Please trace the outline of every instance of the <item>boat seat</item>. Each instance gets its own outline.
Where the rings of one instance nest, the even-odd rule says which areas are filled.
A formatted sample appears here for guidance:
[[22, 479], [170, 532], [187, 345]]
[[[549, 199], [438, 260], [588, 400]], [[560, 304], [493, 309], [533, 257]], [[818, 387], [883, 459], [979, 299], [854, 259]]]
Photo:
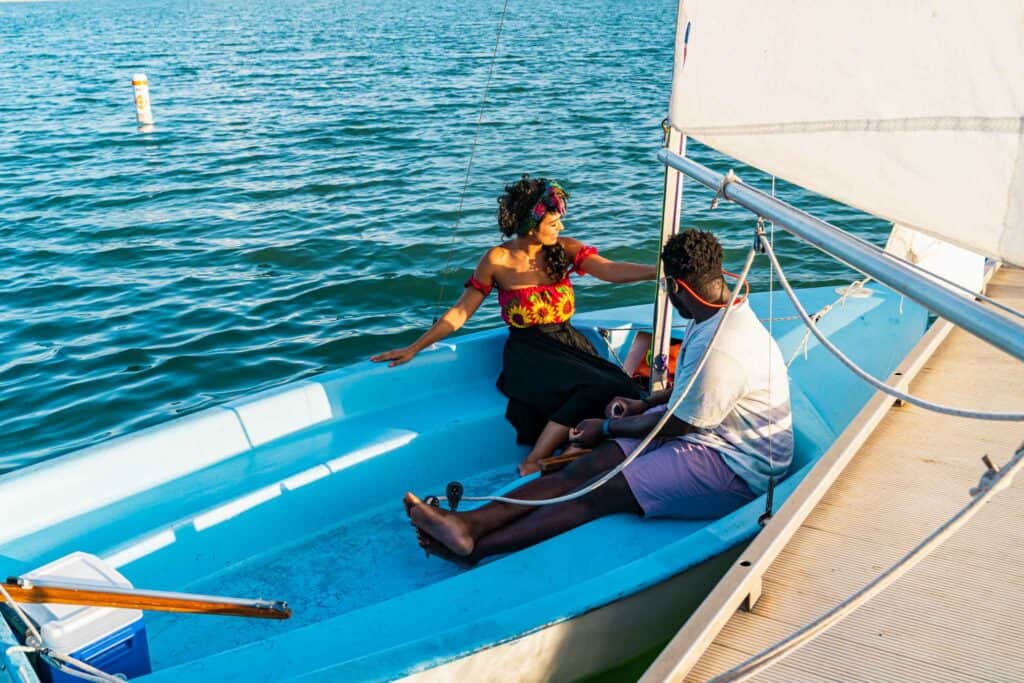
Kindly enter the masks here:
[[790, 472], [795, 472], [817, 458], [829, 448], [836, 436], [811, 400], [804, 392], [798, 383], [790, 381], [790, 401], [794, 424], [794, 454]]

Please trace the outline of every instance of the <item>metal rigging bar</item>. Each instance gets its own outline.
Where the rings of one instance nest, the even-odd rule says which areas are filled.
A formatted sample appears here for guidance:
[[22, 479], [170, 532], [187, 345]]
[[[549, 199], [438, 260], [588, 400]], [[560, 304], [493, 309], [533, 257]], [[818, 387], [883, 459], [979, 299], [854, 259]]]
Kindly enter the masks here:
[[888, 257], [882, 250], [859, 239], [826, 222], [816, 218], [739, 181], [724, 182], [724, 176], [690, 159], [663, 149], [658, 151], [658, 159], [719, 193], [724, 197], [765, 218], [883, 284], [928, 308], [940, 316], [1020, 360], [1024, 360], [1024, 326], [986, 308]]

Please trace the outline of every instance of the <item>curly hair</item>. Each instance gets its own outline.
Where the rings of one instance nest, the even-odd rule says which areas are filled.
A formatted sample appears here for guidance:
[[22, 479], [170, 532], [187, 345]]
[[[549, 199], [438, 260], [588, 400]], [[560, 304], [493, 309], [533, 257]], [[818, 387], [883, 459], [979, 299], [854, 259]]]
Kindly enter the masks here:
[[721, 276], [724, 253], [720, 242], [713, 233], [691, 228], [673, 236], [667, 241], [662, 251], [662, 257], [665, 273], [671, 277], [683, 279], [692, 285], [703, 287]]
[[[514, 236], [527, 234], [522, 228], [527, 222], [533, 209], [544, 193], [550, 180], [543, 178], [532, 178], [526, 173], [519, 180], [504, 187], [504, 194], [498, 198], [498, 227], [504, 236], [510, 238]], [[561, 281], [568, 273], [572, 266], [572, 260], [560, 242], [553, 245], [543, 247], [541, 251], [544, 256], [545, 272], [555, 282]]]

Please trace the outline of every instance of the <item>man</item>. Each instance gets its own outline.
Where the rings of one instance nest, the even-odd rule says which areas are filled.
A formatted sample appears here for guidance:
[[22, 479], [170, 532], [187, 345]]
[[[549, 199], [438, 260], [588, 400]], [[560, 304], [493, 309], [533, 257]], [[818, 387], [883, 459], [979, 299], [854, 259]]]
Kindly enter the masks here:
[[[455, 513], [428, 506], [409, 492], [404, 501], [422, 547], [429, 552], [463, 565], [472, 565], [487, 556], [514, 551], [529, 546], [604, 515], [622, 513], [691, 519], [715, 518], [731, 512], [766, 491], [770, 477], [783, 477], [792, 459], [793, 442], [786, 365], [777, 346], [743, 297], [734, 304], [699, 377], [644, 453], [604, 485], [575, 500], [539, 507], [495, 503], [467, 512]], [[529, 482], [508, 495], [515, 498], [538, 500], [565, 495], [582, 487], [619, 465], [657, 422], [687, 384], [714, 333], [730, 295], [722, 270], [723, 249], [713, 234], [692, 229], [670, 238], [662, 253], [668, 296], [680, 316], [694, 321], [686, 333], [673, 389], [651, 395], [647, 400], [617, 397], [607, 406], [608, 419], [583, 420], [571, 434], [576, 445], [594, 449], [559, 472]]]

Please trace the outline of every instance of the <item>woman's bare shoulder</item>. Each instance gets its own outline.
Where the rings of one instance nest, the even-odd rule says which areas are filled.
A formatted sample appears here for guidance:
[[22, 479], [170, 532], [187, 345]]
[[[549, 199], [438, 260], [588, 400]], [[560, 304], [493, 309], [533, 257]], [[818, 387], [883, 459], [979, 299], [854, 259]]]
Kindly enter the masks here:
[[575, 238], [564, 236], [566, 237], [559, 237], [559, 242], [570, 255], [575, 255], [579, 250], [585, 246], [583, 242]]

